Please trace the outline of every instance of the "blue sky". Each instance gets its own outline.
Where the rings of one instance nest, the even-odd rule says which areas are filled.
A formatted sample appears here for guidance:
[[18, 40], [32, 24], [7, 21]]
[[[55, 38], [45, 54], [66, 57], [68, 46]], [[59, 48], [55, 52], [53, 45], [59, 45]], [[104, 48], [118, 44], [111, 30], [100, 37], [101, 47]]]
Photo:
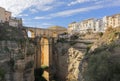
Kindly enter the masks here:
[[28, 26], [42, 28], [46, 28], [52, 26], [57, 25], [65, 27], [67, 27], [69, 23], [73, 22], [74, 21], [80, 22], [82, 20], [90, 18], [102, 18], [103, 16], [116, 14], [119, 13], [120, 13], [120, 0], [20, 0], [18, 3], [18, 0], [0, 0], [0, 6], [5, 8], [7, 10], [11, 11], [13, 16], [18, 17], [23, 19], [23, 24], [26, 26]]

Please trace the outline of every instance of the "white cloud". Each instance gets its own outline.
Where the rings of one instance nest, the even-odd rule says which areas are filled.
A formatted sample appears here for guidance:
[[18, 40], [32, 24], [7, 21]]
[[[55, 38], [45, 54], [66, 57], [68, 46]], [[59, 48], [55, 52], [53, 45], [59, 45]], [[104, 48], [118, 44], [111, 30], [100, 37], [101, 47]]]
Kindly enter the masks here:
[[24, 10], [29, 8], [32, 7], [38, 10], [42, 10], [42, 11], [51, 9], [52, 8], [50, 4], [54, 3], [55, 0], [19, 0], [21, 1], [15, 0], [0, 0], [0, 6], [3, 7], [8, 10], [12, 12], [14, 16], [17, 16], [24, 11]]
[[[76, 14], [85, 12], [89, 11], [96, 10], [103, 8], [107, 8], [111, 7], [120, 6], [120, 4], [119, 6], [120, 0], [116, 1], [110, 0], [103, 0], [103, 1], [96, 3], [95, 3], [91, 6], [89, 6], [81, 8], [73, 9], [69, 10], [61, 11], [47, 15], [46, 16], [42, 16], [38, 17], [38, 16], [33, 19], [49, 19], [57, 17], [63, 17], [70, 16]], [[96, 0], [94, 0], [94, 1], [95, 1]], [[111, 5], [111, 3], [112, 3], [112, 4]]]
[[80, 3], [78, 4], [83, 3], [95, 1], [97, 0], [74, 0], [67, 5], [69, 6], [74, 5]]
[[42, 17], [37, 17], [33, 18], [38, 20], [39, 19], [50, 19], [52, 17], [45, 16], [47, 17], [42, 16], [44, 17], [40, 16]]
[[28, 16], [28, 14], [20, 14], [17, 16], [21, 17], [24, 16]]
[[[30, 22], [25, 22], [25, 24], [24, 25], [29, 27], [42, 28], [47, 28], [54, 25], [55, 24], [49, 23], [44, 23], [38, 22], [34, 22], [28, 21]], [[33, 25], [33, 23], [34, 23], [34, 24]]]
[[33, 18], [36, 19], [50, 19], [56, 17], [63, 17], [70, 16], [75, 14], [89, 11], [94, 10], [101, 8], [103, 7], [101, 6], [92, 6], [90, 7], [80, 8], [69, 10], [59, 12], [50, 14], [50, 15], [38, 17]]
[[103, 7], [101, 6], [90, 6], [92, 7], [88, 7], [75, 9], [64, 11], [53, 14], [50, 14], [51, 17], [61, 17], [73, 15], [78, 13], [85, 12], [98, 9]]

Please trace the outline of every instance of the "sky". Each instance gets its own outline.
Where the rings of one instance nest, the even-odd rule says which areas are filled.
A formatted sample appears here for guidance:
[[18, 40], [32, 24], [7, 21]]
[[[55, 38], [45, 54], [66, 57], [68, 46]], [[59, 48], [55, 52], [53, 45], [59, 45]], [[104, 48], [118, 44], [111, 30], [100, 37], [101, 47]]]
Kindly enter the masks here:
[[20, 18], [24, 19], [23, 20], [23, 25], [26, 26], [30, 27], [45, 28], [52, 26], [59, 25], [57, 26], [62, 26], [67, 28], [70, 23], [75, 21], [78, 22], [79, 22], [86, 19], [91, 18], [96, 18], [98, 19], [104, 17], [102, 16], [107, 16], [115, 14], [120, 14], [120, 0], [0, 0], [0, 7], [2, 7], [6, 9], [7, 10], [12, 12], [12, 16]]

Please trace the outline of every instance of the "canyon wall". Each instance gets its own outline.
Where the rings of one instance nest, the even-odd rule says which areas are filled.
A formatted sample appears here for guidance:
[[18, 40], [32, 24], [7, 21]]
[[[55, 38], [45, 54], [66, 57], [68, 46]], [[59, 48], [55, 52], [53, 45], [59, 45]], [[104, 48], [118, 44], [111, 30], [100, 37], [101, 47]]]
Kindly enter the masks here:
[[117, 28], [113, 29], [109, 29], [102, 35], [101, 33], [95, 34], [98, 36], [91, 35], [93, 36], [87, 35], [83, 37], [79, 37], [79, 39], [75, 40], [70, 40], [66, 41], [62, 39], [62, 41], [57, 42], [55, 45], [55, 49], [54, 56], [56, 71], [55, 77], [57, 80], [55, 81], [119, 81], [120, 69], [120, 56], [119, 58], [120, 52], [120, 28]]
[[27, 36], [24, 30], [22, 29], [11, 27], [7, 26], [9, 25], [5, 25], [1, 26], [0, 24], [0, 81], [34, 81], [34, 61], [35, 47], [33, 43], [31, 43], [27, 37]]

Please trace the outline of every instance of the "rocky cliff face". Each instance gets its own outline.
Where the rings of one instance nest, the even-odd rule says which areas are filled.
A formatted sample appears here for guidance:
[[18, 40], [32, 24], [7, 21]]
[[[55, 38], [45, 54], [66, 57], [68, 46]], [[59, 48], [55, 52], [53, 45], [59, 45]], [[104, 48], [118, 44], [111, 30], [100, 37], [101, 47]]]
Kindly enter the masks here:
[[[0, 81], [34, 81], [34, 48], [35, 48], [33, 44], [29, 42], [29, 40], [25, 37], [27, 37], [25, 33], [26, 32], [22, 30], [17, 28], [13, 28], [5, 25], [6, 26], [1, 26], [0, 29], [1, 33], [0, 31], [0, 39], [1, 37], [0, 42]], [[4, 34], [6, 35], [3, 35]]]
[[120, 77], [120, 56], [119, 58], [120, 52], [120, 28], [116, 28], [114, 29], [110, 29], [105, 32], [101, 38], [101, 35], [96, 37], [98, 38], [94, 38], [92, 35], [93, 38], [91, 38], [88, 34], [87, 37], [83, 37], [78, 39], [79, 40], [69, 41], [65, 41], [65, 40], [61, 42], [56, 43], [55, 48], [56, 48], [55, 50], [54, 57], [56, 70], [56, 74], [55, 74], [57, 79], [59, 79], [56, 81], [119, 81]]
[[86, 40], [79, 40], [66, 42], [64, 43], [65, 42], [60, 43], [62, 42], [57, 43], [55, 49], [56, 47], [55, 51], [54, 58], [56, 66], [56, 75], [58, 76], [56, 76], [58, 79], [58, 81], [78, 81], [80, 73], [79, 67], [82, 63], [82, 60], [87, 52], [87, 51], [89, 47], [93, 42], [93, 40], [89, 40], [85, 39]]

